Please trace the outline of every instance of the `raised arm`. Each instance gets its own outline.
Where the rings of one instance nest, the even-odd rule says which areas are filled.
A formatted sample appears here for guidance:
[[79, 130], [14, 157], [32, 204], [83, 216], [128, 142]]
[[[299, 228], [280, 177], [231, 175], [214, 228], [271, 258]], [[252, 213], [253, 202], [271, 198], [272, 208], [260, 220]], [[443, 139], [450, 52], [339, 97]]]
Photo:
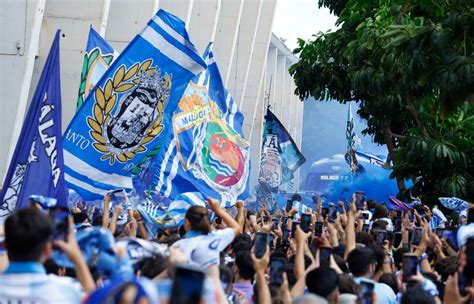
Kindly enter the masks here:
[[209, 208], [213, 211], [215, 212], [216, 216], [220, 217], [226, 223], [227, 227], [231, 228], [234, 232], [235, 236], [238, 236], [241, 232], [241, 227], [238, 222], [233, 219], [232, 216], [227, 213], [224, 209], [220, 207], [220, 202], [212, 198], [208, 198]]
[[356, 199], [355, 195], [353, 195], [353, 199], [348, 213], [348, 217], [347, 224], [345, 230], [345, 246], [344, 259], [347, 259], [348, 256], [351, 251], [356, 248], [355, 233], [355, 221], [358, 216], [358, 213], [356, 205]]
[[111, 198], [111, 194], [108, 193], [104, 196], [103, 201], [103, 211], [102, 224], [102, 228], [108, 228], [109, 220], [109, 213]]

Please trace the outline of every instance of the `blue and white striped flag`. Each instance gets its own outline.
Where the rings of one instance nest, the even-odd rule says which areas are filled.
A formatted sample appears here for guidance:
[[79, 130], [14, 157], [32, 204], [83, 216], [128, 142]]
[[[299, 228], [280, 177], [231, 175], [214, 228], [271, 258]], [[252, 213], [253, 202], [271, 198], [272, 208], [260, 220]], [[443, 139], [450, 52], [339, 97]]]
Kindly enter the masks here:
[[157, 205], [148, 200], [144, 205], [138, 207], [137, 209], [141, 216], [145, 226], [149, 238], [155, 238], [158, 229], [167, 229], [176, 228], [182, 226], [184, 223], [186, 211], [192, 206], [197, 205], [206, 207], [204, 197], [198, 192], [188, 192], [180, 195], [166, 207], [162, 205]]
[[[169, 134], [158, 155], [153, 158], [149, 167], [145, 168], [149, 173], [143, 172], [134, 177], [134, 186], [138, 189], [143, 189], [145, 185], [150, 185], [163, 195], [175, 200], [181, 193], [199, 191], [206, 197], [212, 197], [221, 201], [221, 206], [228, 207], [234, 205], [237, 199], [245, 199], [248, 195], [248, 177], [250, 168], [249, 155], [249, 144], [245, 139], [242, 132], [243, 117], [234, 101], [223, 85], [217, 65], [214, 59], [210, 44], [205, 53], [205, 58], [208, 68], [190, 82], [173, 116], [173, 131]], [[148, 178], [141, 180], [141, 175]]]
[[438, 228], [444, 228], [446, 221], [447, 223], [447, 219], [445, 216], [438, 208], [433, 208], [432, 212], [432, 216], [429, 223], [430, 227], [431, 230], [434, 231]]
[[170, 127], [173, 113], [190, 80], [206, 68], [206, 64], [190, 40], [183, 21], [160, 9], [146, 26], [130, 43], [109, 68], [88, 96], [80, 110], [76, 114], [64, 135], [65, 176], [68, 187], [73, 189], [86, 200], [92, 200], [100, 198], [110, 190], [119, 188], [132, 189], [131, 170], [154, 148], [161, 144]]
[[454, 197], [440, 197], [438, 199], [444, 207], [449, 208], [447, 209], [455, 210], [459, 212], [467, 209], [468, 207], [468, 202], [458, 198]]

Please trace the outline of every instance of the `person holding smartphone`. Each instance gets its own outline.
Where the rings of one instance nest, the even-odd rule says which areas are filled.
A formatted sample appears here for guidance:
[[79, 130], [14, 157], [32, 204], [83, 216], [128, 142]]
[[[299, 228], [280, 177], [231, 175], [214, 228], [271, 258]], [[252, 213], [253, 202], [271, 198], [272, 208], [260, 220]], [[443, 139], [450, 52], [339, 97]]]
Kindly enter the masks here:
[[217, 216], [221, 218], [229, 228], [213, 231], [209, 222], [207, 209], [201, 206], [196, 205], [189, 208], [186, 213], [184, 226], [186, 233], [183, 239], [174, 243], [172, 247], [181, 249], [184, 253], [189, 263], [198, 265], [199, 267], [206, 268], [212, 265], [218, 265], [220, 260], [220, 252], [226, 248], [234, 239], [238, 235], [240, 234], [241, 228], [237, 221], [223, 209], [220, 206], [220, 202], [212, 198], [208, 198], [209, 207]]

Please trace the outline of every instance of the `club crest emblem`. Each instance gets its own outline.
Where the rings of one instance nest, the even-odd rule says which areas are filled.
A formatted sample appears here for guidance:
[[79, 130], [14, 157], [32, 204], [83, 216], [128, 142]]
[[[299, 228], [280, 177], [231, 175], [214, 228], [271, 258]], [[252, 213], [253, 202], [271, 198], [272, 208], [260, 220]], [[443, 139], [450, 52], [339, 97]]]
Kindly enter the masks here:
[[220, 110], [216, 103], [210, 99], [206, 87], [199, 86], [191, 82], [178, 105], [180, 111], [173, 116], [173, 125], [180, 162], [185, 170], [190, 170], [195, 178], [203, 180], [211, 187], [222, 192], [237, 192], [245, 187], [245, 183], [249, 172], [248, 164], [249, 146], [248, 142], [229, 126], [223, 118]]
[[138, 153], [146, 151], [145, 144], [151, 141], [162, 132], [163, 111], [168, 102], [171, 88], [171, 75], [167, 74], [161, 76], [158, 68], [150, 67], [153, 61], [147, 60], [143, 62], [135, 64], [127, 70], [124, 65], [117, 69], [114, 75], [106, 81], [104, 87], [98, 87], [95, 93], [95, 103], [92, 109], [93, 117], [88, 117], [87, 122], [90, 128], [90, 135], [96, 141], [92, 144], [96, 150], [103, 153], [102, 160], [109, 160], [111, 165], [116, 161], [123, 163], [131, 159]]

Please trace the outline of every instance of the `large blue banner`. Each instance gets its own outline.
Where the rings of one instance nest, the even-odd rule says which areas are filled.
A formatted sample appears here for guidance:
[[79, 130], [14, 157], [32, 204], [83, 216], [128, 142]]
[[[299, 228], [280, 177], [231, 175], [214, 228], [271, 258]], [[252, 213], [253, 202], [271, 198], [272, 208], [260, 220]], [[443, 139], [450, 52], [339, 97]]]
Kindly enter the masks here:
[[249, 159], [249, 144], [245, 139], [242, 133], [243, 117], [230, 95], [224, 87], [210, 44], [205, 53], [205, 58], [208, 68], [190, 82], [179, 103], [172, 120], [173, 130], [169, 135], [159, 154], [152, 160], [149, 168], [136, 177], [134, 185], [138, 190], [151, 184], [160, 193], [173, 200], [179, 195], [186, 192], [198, 191], [206, 197], [210, 196], [221, 200], [221, 204], [226, 207], [232, 206], [237, 199], [245, 199], [248, 195], [248, 177], [250, 168]]
[[59, 206], [67, 206], [67, 192], [64, 181], [62, 142], [61, 141], [61, 104], [59, 47], [60, 31], [57, 31], [56, 35], [28, 111], [4, 184], [0, 199], [0, 224], [16, 208], [28, 206], [28, 197], [32, 195], [39, 195], [56, 198]]
[[186, 31], [184, 22], [161, 9], [148, 23], [146, 27], [136, 36], [113, 63], [91, 92], [65, 132], [64, 139], [65, 176], [67, 184], [86, 200], [98, 199], [110, 190], [118, 188], [132, 189], [131, 171], [152, 149], [161, 144], [165, 134], [169, 132], [172, 115], [189, 81], [205, 69], [206, 64], [190, 40]]

